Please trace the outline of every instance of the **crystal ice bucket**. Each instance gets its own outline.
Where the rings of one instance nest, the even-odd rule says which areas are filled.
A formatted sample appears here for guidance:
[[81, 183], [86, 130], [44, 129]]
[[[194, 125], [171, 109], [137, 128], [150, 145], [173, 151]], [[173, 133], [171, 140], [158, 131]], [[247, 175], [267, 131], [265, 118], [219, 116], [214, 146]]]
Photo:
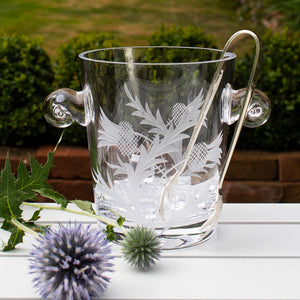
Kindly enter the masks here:
[[[50, 94], [45, 101], [44, 109], [47, 121], [57, 127], [67, 127], [74, 121], [86, 127], [91, 161], [91, 170], [93, 178], [95, 204], [98, 213], [114, 218], [120, 215], [126, 218], [125, 226], [141, 225], [154, 228], [160, 235], [164, 249], [184, 247], [200, 243], [210, 237], [215, 227], [222, 205], [221, 188], [228, 165], [242, 125], [253, 127], [263, 124], [268, 118], [270, 111], [268, 99], [262, 92], [253, 89], [256, 72], [255, 67], [247, 89], [233, 90], [231, 86], [233, 78], [236, 55], [226, 50], [182, 47], [128, 47], [87, 51], [79, 55], [82, 63], [83, 90], [78, 92], [68, 89], [60, 89]], [[228, 152], [226, 143], [228, 126], [238, 120], [235, 134]]]

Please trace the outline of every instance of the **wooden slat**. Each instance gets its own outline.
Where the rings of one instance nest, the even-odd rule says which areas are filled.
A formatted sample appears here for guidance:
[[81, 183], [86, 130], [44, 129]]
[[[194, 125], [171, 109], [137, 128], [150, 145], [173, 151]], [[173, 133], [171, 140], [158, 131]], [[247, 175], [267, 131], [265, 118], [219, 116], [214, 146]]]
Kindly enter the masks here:
[[[298, 287], [298, 278], [300, 266], [300, 204], [225, 204], [219, 223], [216, 234], [207, 242], [197, 246], [181, 250], [164, 251], [163, 256], [155, 268], [149, 272], [139, 272], [134, 270], [124, 262], [118, 246], [113, 245], [113, 253], [115, 257], [115, 271], [111, 275], [112, 280], [109, 288], [102, 299], [138, 299], [142, 300], [159, 299], [163, 300], [196, 299], [230, 299], [241, 300], [258, 299], [279, 300], [300, 299], [300, 291]], [[10, 252], [0, 252], [0, 299], [40, 299], [34, 292], [28, 270], [28, 257], [33, 237], [25, 236], [23, 245], [18, 245], [18, 249]], [[42, 211], [42, 224], [50, 223], [57, 227], [58, 221], [64, 223], [76, 219], [86, 224], [92, 222], [89, 218], [82, 216], [76, 216], [55, 211]], [[3, 240], [8, 233], [1, 230], [0, 235]], [[31, 214], [30, 209], [26, 207], [27, 215]]]
[[[165, 258], [150, 272], [139, 272], [132, 269], [120, 258], [115, 259], [115, 272], [109, 274], [112, 281], [102, 299], [145, 299], [194, 299], [266, 299], [280, 299], [284, 300], [300, 298], [298, 279], [300, 264], [300, 259], [293, 259], [225, 258]], [[0, 276], [1, 288], [0, 299], [40, 299], [33, 289], [28, 272], [28, 264], [22, 257], [9, 257], [0, 260], [1, 270]]]
[[219, 219], [219, 223], [273, 223], [300, 223], [300, 203], [278, 203], [272, 204], [268, 203], [252, 204], [242, 204], [224, 204], [222, 212]]
[[[211, 239], [204, 243], [197, 246], [178, 250], [170, 250], [162, 252], [164, 257], [300, 257], [300, 239], [296, 238], [300, 236], [300, 224], [225, 224], [220, 224], [215, 235]], [[8, 252], [0, 252], [0, 256], [27, 256], [32, 242], [35, 240], [29, 235], [25, 236], [23, 244], [18, 245], [16, 250]], [[116, 255], [120, 255], [118, 247], [115, 244], [113, 248]], [[9, 233], [3, 232], [7, 235]]]

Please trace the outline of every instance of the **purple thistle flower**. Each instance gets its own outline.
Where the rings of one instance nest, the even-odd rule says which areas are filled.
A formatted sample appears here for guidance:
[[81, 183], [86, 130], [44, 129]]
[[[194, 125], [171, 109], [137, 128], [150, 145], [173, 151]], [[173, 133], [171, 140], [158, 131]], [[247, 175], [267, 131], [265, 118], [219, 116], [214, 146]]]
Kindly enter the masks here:
[[34, 274], [33, 282], [43, 299], [48, 299], [81, 300], [99, 296], [104, 292], [110, 279], [103, 273], [112, 271], [113, 264], [109, 261], [112, 259], [110, 246], [104, 233], [96, 229], [92, 229], [91, 226], [84, 227], [80, 224], [68, 225], [66, 226], [60, 225], [57, 231], [50, 230], [38, 239], [36, 244], [30, 254], [30, 273]]

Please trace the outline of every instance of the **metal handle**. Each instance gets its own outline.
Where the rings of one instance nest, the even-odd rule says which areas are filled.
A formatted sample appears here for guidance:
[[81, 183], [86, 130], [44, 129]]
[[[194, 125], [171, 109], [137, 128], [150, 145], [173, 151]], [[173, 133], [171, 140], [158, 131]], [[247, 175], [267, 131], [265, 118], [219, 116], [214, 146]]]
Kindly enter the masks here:
[[251, 71], [249, 78], [244, 100], [239, 119], [236, 125], [233, 137], [226, 156], [220, 176], [219, 183], [220, 190], [223, 184], [226, 173], [240, 134], [242, 127], [247, 115], [248, 107], [254, 91], [257, 78], [259, 72], [262, 59], [264, 52], [261, 41], [256, 34], [251, 31], [247, 30], [241, 30], [232, 35], [226, 44], [223, 50], [223, 54], [227, 51], [232, 51], [238, 42], [247, 37], [251, 37], [254, 39], [256, 48], [254, 59]]
[[213, 101], [216, 92], [222, 79], [223, 73], [222, 67], [224, 63], [223, 59], [227, 52], [232, 51], [233, 49], [239, 41], [249, 36], [255, 40], [256, 46], [256, 51], [254, 61], [249, 79], [244, 102], [241, 110], [240, 117], [236, 126], [234, 134], [226, 157], [224, 162], [224, 166], [221, 172], [219, 182], [219, 188], [221, 189], [224, 179], [226, 173], [231, 159], [246, 116], [248, 107], [253, 93], [261, 61], [261, 56], [263, 56], [263, 50], [259, 38], [252, 32], [248, 30], [241, 30], [231, 36], [225, 45], [219, 59], [220, 61], [217, 68], [205, 99], [203, 105], [199, 118], [191, 136], [183, 162], [180, 167], [164, 186], [160, 198], [158, 211], [162, 219], [164, 219], [164, 199], [166, 194], [173, 184], [176, 184], [178, 177], [183, 173], [188, 161], [195, 143], [204, 121]]

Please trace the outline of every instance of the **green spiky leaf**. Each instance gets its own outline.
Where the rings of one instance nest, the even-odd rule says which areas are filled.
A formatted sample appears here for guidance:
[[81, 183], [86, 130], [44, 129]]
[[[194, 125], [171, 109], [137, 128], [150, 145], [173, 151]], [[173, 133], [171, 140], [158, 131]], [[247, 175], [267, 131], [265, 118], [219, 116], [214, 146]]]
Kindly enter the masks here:
[[7, 243], [2, 248], [3, 251], [7, 251], [13, 249], [17, 244], [22, 243], [24, 234], [23, 230], [19, 228], [12, 221], [12, 219], [16, 220], [23, 225], [28, 227], [37, 232], [43, 232], [44, 228], [33, 223], [38, 219], [41, 210], [35, 211], [30, 220], [26, 221], [22, 219], [22, 210], [20, 206], [23, 201], [35, 199], [38, 193], [54, 200], [63, 207], [67, 207], [67, 200], [61, 195], [53, 190], [47, 182], [48, 176], [53, 164], [55, 148], [54, 152], [49, 152], [47, 161], [44, 165], [40, 165], [36, 159], [30, 156], [30, 171], [28, 171], [22, 160], [19, 164], [17, 172], [17, 179], [11, 171], [11, 167], [8, 153], [7, 156], [4, 169], [0, 173], [0, 217], [4, 219], [1, 228], [10, 232], [11, 234]]
[[37, 210], [33, 213], [33, 214], [31, 218], [29, 220], [30, 222], [34, 222], [38, 220], [40, 217], [40, 213], [42, 210], [42, 208], [41, 208]]
[[73, 200], [71, 201], [70, 202], [70, 203], [74, 203], [77, 207], [84, 211], [88, 212], [89, 213], [96, 214], [93, 208], [92, 203], [93, 202], [82, 200]]
[[5, 220], [4, 220], [1, 228], [10, 232], [11, 232], [11, 234], [7, 243], [3, 245], [2, 251], [8, 251], [14, 249], [16, 245], [23, 242], [23, 238], [25, 234], [23, 230], [20, 229], [14, 225], [9, 222]]
[[68, 202], [66, 198], [61, 194], [57, 192], [52, 189], [42, 188], [39, 189], [35, 189], [33, 190], [42, 196], [49, 199], [54, 200], [57, 204], [61, 205], [62, 208], [64, 208], [67, 206]]
[[114, 231], [114, 227], [111, 225], [107, 225], [106, 228], [105, 232], [107, 235], [107, 240], [110, 241], [114, 241], [116, 239], [116, 235]]
[[20, 192], [17, 188], [16, 184], [16, 180], [14, 176], [11, 171], [11, 167], [9, 159], [9, 155], [7, 155], [5, 166], [1, 173], [0, 184], [0, 216], [6, 220], [11, 220], [11, 218], [19, 218], [23, 212], [20, 208]]
[[36, 198], [36, 194], [35, 190], [44, 189], [51, 189], [50, 185], [45, 181], [48, 179], [49, 173], [53, 165], [54, 152], [49, 152], [47, 161], [44, 166], [39, 164], [34, 157], [30, 157], [30, 174], [27, 169], [23, 163], [24, 162], [20, 162], [18, 169], [18, 173], [16, 185], [18, 190], [22, 193], [21, 201], [27, 200], [31, 200]]
[[19, 220], [20, 221], [26, 226], [32, 230], [38, 233], [44, 233], [48, 230], [49, 230], [50, 227], [48, 225], [46, 226], [41, 226], [34, 223], [34, 221], [31, 221], [31, 218], [29, 221]]
[[117, 219], [117, 222], [120, 227], [121, 226], [124, 224], [125, 218], [121, 216]]

